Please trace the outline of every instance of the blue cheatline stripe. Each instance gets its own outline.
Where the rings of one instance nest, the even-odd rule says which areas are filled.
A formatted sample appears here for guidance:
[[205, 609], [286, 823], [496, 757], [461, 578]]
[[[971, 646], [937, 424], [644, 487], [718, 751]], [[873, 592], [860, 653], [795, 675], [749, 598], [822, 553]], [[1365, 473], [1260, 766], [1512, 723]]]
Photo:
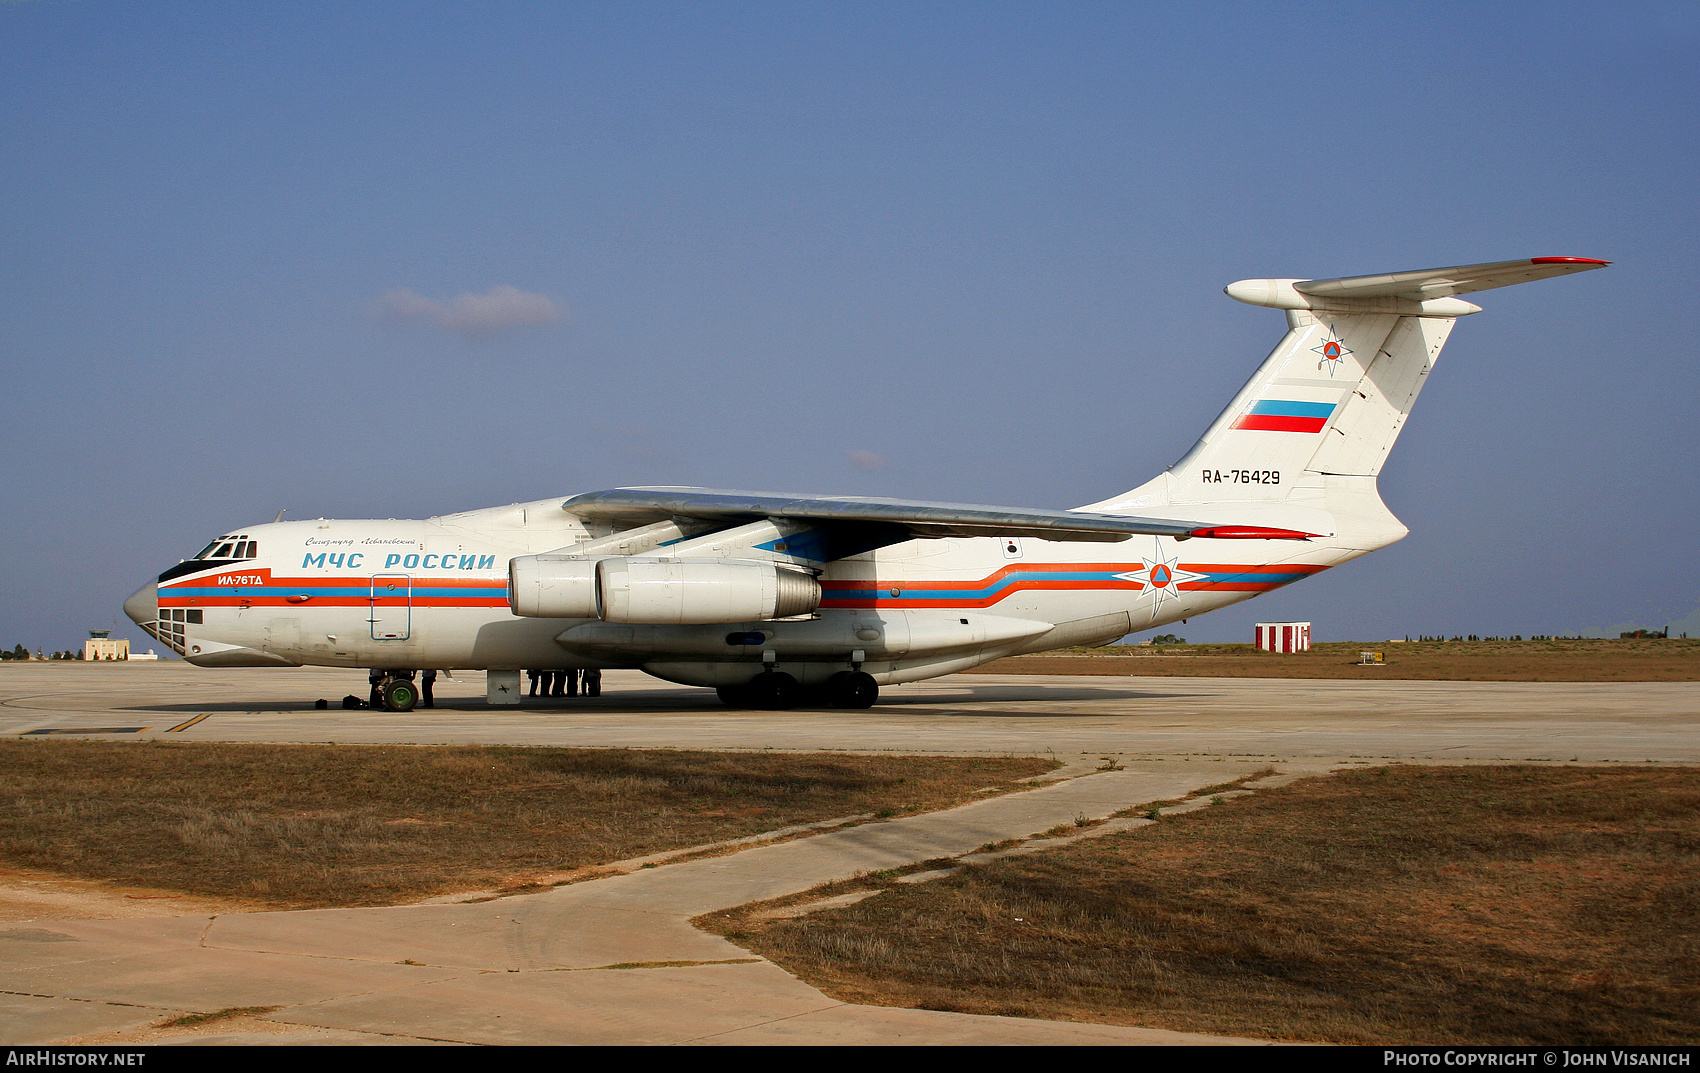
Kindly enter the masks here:
[[416, 585], [412, 591], [415, 598], [462, 597], [497, 598], [507, 598], [507, 586], [495, 588], [482, 588], [434, 587]]
[[889, 598], [889, 588], [898, 588], [903, 594], [903, 599], [946, 600], [970, 600], [981, 599], [1016, 584], [1032, 581], [1109, 581], [1115, 579], [1115, 574], [1107, 572], [1039, 572], [1017, 571], [981, 588], [954, 590], [926, 588], [910, 588], [908, 583], [899, 580], [886, 583], [881, 588], [853, 589], [826, 588], [823, 594], [824, 599], [872, 599]]
[[1332, 403], [1307, 402], [1284, 400], [1259, 400], [1248, 413], [1255, 415], [1277, 416], [1325, 419], [1332, 415], [1336, 405]]
[[1212, 583], [1260, 583], [1283, 584], [1309, 577], [1310, 573], [1298, 572], [1288, 573], [1255, 572], [1251, 573], [1207, 573], [1197, 580]]

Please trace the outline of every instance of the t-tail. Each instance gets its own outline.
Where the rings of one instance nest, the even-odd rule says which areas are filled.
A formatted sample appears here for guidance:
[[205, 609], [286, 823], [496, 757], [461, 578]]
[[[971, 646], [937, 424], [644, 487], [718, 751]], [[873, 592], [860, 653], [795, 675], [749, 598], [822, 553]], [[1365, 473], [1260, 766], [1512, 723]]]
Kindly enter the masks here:
[[1605, 267], [1608, 261], [1572, 257], [1540, 258], [1325, 280], [1259, 279], [1234, 282], [1224, 290], [1237, 301], [1286, 310], [1289, 331], [1244, 387], [1186, 455], [1158, 477], [1122, 495], [1080, 509], [1113, 513], [1184, 507], [1190, 517], [1210, 518], [1220, 504], [1223, 518], [1323, 532], [1360, 553], [1394, 542], [1407, 532], [1380, 501], [1375, 481], [1457, 319], [1481, 309], [1456, 295]]

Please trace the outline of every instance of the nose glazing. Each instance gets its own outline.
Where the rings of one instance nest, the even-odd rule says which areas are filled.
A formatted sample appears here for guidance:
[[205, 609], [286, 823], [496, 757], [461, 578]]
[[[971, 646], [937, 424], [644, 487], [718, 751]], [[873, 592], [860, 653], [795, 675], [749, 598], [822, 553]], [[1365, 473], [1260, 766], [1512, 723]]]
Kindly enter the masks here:
[[127, 616], [139, 626], [143, 626], [153, 623], [158, 617], [158, 582], [151, 582], [139, 589], [124, 601], [123, 608]]

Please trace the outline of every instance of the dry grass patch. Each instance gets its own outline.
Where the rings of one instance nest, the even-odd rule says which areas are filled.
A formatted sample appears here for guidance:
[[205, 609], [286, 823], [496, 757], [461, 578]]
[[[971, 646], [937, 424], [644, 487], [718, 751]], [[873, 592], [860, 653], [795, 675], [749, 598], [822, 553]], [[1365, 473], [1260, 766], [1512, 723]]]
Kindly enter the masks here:
[[163, 1029], [201, 1026], [215, 1022], [247, 1017], [257, 1017], [283, 1008], [275, 1006], [231, 1007], [205, 1013], [196, 1013], [165, 1020], [158, 1023], [152, 1027]]
[[438, 747], [67, 741], [25, 741], [0, 739], [0, 861], [76, 877], [298, 907], [389, 904], [452, 891], [520, 888], [574, 869], [849, 815], [926, 811], [966, 800], [990, 784], [1004, 787], [1057, 766], [1052, 760], [462, 746]]
[[1693, 1043], [1700, 1034], [1700, 771], [1535, 767], [1424, 768], [1411, 766], [1357, 771], [1309, 779], [1127, 832], [986, 865], [922, 885], [898, 885], [853, 905], [765, 923], [734, 915], [706, 923], [845, 1000], [966, 1012], [1085, 1020], [1213, 1033], [1356, 1043], [1605, 1044]]
[[[1333, 642], [1314, 645], [1309, 652], [1284, 655], [1262, 651], [1249, 644], [1122, 646], [1002, 659], [976, 669], [974, 673], [1345, 679], [1448, 680], [1576, 682], [1700, 681], [1700, 639], [1568, 639], [1548, 641], [1411, 642]], [[1361, 650], [1384, 651], [1387, 663], [1379, 667], [1355, 665]]]

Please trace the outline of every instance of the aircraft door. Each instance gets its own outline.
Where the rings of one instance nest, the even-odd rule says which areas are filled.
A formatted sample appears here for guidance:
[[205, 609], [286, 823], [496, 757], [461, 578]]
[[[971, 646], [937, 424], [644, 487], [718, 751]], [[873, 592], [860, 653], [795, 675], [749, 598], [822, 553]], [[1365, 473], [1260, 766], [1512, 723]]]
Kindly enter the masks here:
[[411, 576], [403, 574], [380, 574], [372, 576], [369, 619], [372, 640], [407, 640], [411, 635]]
[[265, 651], [288, 658], [294, 657], [300, 646], [300, 620], [296, 618], [273, 618], [267, 623], [266, 632]]

